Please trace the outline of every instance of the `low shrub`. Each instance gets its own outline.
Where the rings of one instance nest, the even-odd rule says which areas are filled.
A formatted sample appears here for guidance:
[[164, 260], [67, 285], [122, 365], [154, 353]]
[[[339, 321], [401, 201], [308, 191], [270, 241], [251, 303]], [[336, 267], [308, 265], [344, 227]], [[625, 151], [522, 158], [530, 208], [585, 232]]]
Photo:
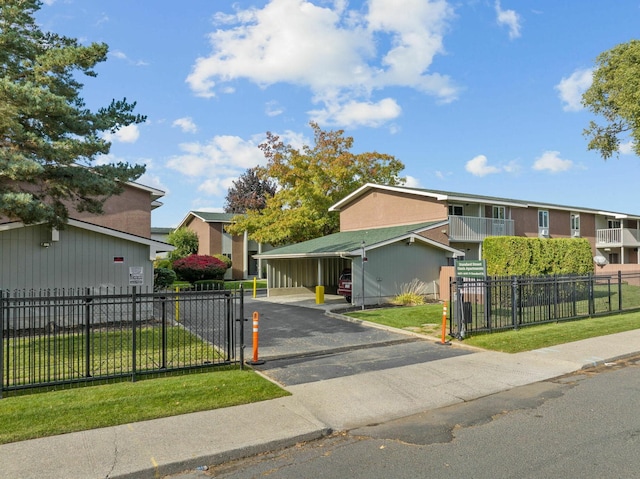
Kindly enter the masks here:
[[222, 261], [226, 265], [227, 269], [231, 268], [232, 266], [232, 261], [228, 256], [221, 254], [214, 254], [213, 257]]
[[394, 297], [392, 303], [397, 305], [410, 306], [423, 305], [425, 302], [425, 297], [428, 291], [426, 284], [415, 277], [411, 282], [402, 284], [400, 288], [400, 293]]
[[157, 291], [168, 288], [176, 281], [177, 277], [176, 273], [171, 269], [159, 267], [154, 269], [154, 290]]
[[196, 281], [213, 279], [220, 280], [222, 279], [227, 269], [226, 264], [220, 260], [212, 256], [204, 255], [192, 255], [179, 259], [173, 262], [173, 269], [176, 273], [179, 279], [195, 283]]

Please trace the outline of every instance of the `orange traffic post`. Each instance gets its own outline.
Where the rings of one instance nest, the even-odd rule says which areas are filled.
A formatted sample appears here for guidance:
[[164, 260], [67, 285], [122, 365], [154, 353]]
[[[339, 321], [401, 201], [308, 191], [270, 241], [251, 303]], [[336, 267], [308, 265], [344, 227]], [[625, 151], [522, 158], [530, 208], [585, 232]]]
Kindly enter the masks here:
[[253, 341], [253, 355], [252, 360], [247, 362], [248, 364], [253, 365], [258, 365], [266, 363], [264, 360], [258, 360], [259, 335], [259, 314], [257, 311], [253, 313], [253, 337], [252, 335]]
[[447, 305], [446, 300], [443, 306], [442, 322], [441, 335], [441, 342], [440, 342], [436, 344], [446, 345], [450, 345], [451, 343], [447, 341], [446, 340], [446, 331], [447, 309]]

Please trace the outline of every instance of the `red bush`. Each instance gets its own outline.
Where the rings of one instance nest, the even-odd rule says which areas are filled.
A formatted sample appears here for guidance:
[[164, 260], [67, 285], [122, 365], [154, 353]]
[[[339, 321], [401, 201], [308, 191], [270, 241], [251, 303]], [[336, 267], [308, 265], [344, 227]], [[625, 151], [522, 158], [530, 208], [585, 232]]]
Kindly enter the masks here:
[[179, 259], [173, 262], [172, 266], [178, 277], [183, 280], [188, 281], [192, 283], [199, 280], [222, 279], [227, 269], [226, 263], [214, 257], [206, 255], [191, 255], [184, 258]]

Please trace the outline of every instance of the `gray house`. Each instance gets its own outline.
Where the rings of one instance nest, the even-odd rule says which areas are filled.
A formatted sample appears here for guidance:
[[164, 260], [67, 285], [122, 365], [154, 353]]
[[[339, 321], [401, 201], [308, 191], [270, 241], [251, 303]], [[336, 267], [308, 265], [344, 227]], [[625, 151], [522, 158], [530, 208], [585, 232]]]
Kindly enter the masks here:
[[89, 288], [138, 286], [153, 287], [153, 260], [158, 252], [174, 248], [162, 242], [78, 220], [70, 219], [64, 231], [53, 230], [43, 224], [26, 226], [19, 222], [0, 223], [0, 261], [3, 266], [0, 270], [0, 290]]
[[267, 263], [268, 294], [272, 296], [313, 292], [317, 285], [323, 285], [327, 294], [335, 294], [340, 273], [345, 268], [352, 269], [352, 303], [361, 305], [363, 296], [366, 304], [376, 304], [388, 301], [415, 279], [427, 287], [426, 295], [435, 298], [439, 296], [439, 273], [441, 267], [453, 264], [453, 258], [465, 256], [463, 252], [423, 236], [426, 231], [442, 228], [442, 221], [341, 232], [255, 255]]

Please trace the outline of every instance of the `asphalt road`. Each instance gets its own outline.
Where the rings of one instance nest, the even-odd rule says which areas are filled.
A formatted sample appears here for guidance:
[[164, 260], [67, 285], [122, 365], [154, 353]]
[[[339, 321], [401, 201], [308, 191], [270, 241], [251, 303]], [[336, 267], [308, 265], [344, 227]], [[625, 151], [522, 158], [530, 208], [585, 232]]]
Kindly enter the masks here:
[[[255, 309], [259, 314], [258, 358], [266, 363], [254, 367], [282, 385], [294, 385], [384, 369], [437, 360], [472, 353], [464, 349], [440, 345], [436, 342], [327, 316], [319, 309], [261, 301], [248, 300], [245, 304], [245, 315], [250, 318]], [[249, 321], [245, 336], [247, 347], [245, 358], [252, 360], [252, 335]]]
[[633, 358], [618, 363], [531, 385], [450, 407], [423, 413], [383, 424], [362, 428], [269, 454], [212, 467], [206, 473], [193, 471], [177, 477], [195, 479], [208, 477], [243, 479], [268, 477], [272, 479], [295, 479], [313, 477], [319, 479], [398, 479], [422, 477], [435, 479], [568, 478], [636, 478], [640, 469], [640, 379], [640, 358]]

